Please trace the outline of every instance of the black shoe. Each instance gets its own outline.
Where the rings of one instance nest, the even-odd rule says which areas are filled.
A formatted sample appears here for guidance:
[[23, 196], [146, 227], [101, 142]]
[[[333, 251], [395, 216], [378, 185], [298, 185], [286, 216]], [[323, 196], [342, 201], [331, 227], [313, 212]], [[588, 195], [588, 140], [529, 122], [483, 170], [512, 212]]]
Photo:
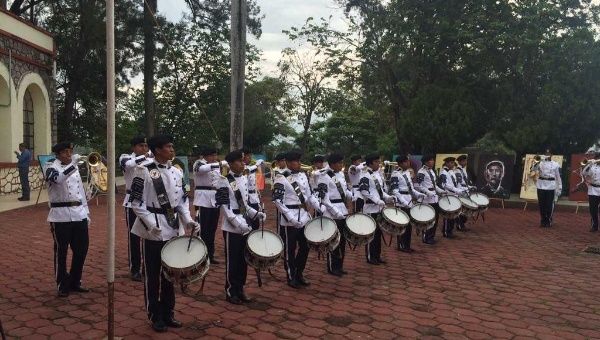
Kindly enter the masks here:
[[388, 262], [380, 258], [376, 260], [381, 264], [385, 264]]
[[136, 273], [132, 273], [131, 276], [131, 280], [133, 281], [140, 282], [142, 281], [142, 277], [141, 273], [137, 272]]
[[18, 201], [29, 201], [30, 199], [31, 198], [20, 197], [19, 196]]
[[375, 260], [367, 260], [367, 263], [373, 265], [380, 265], [379, 261]]
[[161, 319], [157, 320], [152, 322], [152, 328], [154, 331], [162, 333], [162, 332], [166, 332], [168, 328], [164, 321]]
[[414, 249], [410, 248], [399, 248], [399, 251], [406, 253], [410, 253], [414, 252]]
[[218, 264], [222, 263], [214, 258], [211, 258], [210, 260], [210, 264], [216, 264], [214, 265]]
[[291, 280], [288, 280], [287, 285], [295, 289], [299, 289], [300, 287], [300, 283], [295, 279]]
[[250, 303], [254, 301], [254, 299], [248, 296], [244, 293], [242, 293], [239, 298], [240, 298], [240, 300], [244, 303]]
[[343, 276], [344, 275], [348, 274], [348, 272], [342, 269], [341, 268], [340, 272]]
[[174, 328], [180, 328], [182, 327], [182, 323], [171, 316], [172, 317], [167, 317], [164, 321], [164, 322], [166, 325], [166, 326]]
[[433, 239], [429, 239], [431, 240], [423, 240], [423, 243], [430, 245], [433, 245], [437, 242]]
[[598, 232], [598, 228], [590, 228], [590, 230], [588, 231], [593, 232]]
[[310, 282], [303, 277], [304, 276], [299, 276], [297, 280], [297, 282], [302, 286], [306, 286], [304, 287], [310, 286]]
[[449, 239], [453, 239], [458, 238], [454, 235], [452, 234], [448, 234], [443, 236]]
[[76, 292], [82, 293], [86, 293], [90, 292], [90, 289], [86, 288], [82, 286], [76, 286], [78, 287], [73, 287], [72, 286], [71, 291]]
[[226, 299], [226, 301], [230, 303], [235, 305], [239, 305], [243, 304], [242, 300], [237, 296], [227, 296]]
[[57, 297], [68, 297], [69, 295], [69, 291], [59, 290], [57, 295], [59, 296]]
[[341, 277], [343, 274], [342, 275], [341, 271], [337, 270], [328, 270], [328, 272], [329, 274], [334, 276]]

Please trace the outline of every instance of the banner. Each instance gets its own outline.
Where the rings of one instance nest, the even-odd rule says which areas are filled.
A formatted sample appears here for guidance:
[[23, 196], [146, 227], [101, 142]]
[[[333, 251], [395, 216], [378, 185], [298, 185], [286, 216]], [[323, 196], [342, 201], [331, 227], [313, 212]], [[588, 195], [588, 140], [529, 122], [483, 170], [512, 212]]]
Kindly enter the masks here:
[[515, 162], [514, 156], [510, 155], [501, 155], [481, 154], [479, 157], [479, 162], [476, 185], [479, 191], [491, 198], [508, 199], [510, 196], [510, 190], [513, 178], [514, 160]]
[[569, 188], [569, 193], [568, 197], [570, 201], [575, 201], [584, 202], [588, 200], [587, 193], [587, 186], [584, 184], [579, 187], [579, 190], [574, 192], [582, 180], [580, 174], [580, 165], [581, 161], [587, 158], [584, 154], [572, 154], [571, 157], [570, 166], [570, 170], [568, 178]]
[[[527, 154], [525, 157], [522, 179], [522, 183], [520, 193], [520, 198], [528, 200], [537, 200], [537, 190], [535, 182], [528, 176], [532, 167], [535, 154]], [[552, 160], [557, 162], [561, 168], [562, 166], [564, 157], [561, 155], [553, 155]]]

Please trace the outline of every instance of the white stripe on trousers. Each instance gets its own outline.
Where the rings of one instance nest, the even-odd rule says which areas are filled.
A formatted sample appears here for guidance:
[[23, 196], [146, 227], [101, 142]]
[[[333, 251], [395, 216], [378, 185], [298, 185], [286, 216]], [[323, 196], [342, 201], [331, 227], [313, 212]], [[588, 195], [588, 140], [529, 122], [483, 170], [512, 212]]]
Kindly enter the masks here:
[[[150, 314], [150, 319], [152, 319], [152, 315], [150, 313], [149, 306], [148, 287], [147, 282], [148, 284], [148, 273], [146, 263], [144, 259], [143, 266], [144, 264], [144, 271], [146, 274], [144, 277], [144, 283], [145, 291], [144, 289], [145, 305], [147, 314]], [[143, 241], [142, 242], [142, 254], [144, 258], [145, 259], [145, 240]]]
[[128, 250], [128, 257], [130, 273], [132, 270], [132, 263], [131, 258], [132, 260], [131, 246], [131, 242], [130, 235], [131, 231], [130, 229], [129, 210], [130, 208], [125, 207], [125, 217], [127, 226], [128, 236], [127, 234]]
[[289, 261], [290, 261], [289, 256], [289, 240], [287, 226], [281, 226], [284, 228], [286, 241], [286, 247], [285, 252], [287, 267], [287, 272], [288, 280], [292, 280], [291, 269]]
[[232, 297], [231, 293], [230, 291], [232, 287], [231, 283], [229, 279], [230, 259], [231, 252], [229, 248], [229, 243], [230, 245], [229, 238], [229, 232], [225, 232], [225, 239], [226, 245], [225, 243], [226, 251], [226, 281], [228, 286], [226, 290], [226, 294], [228, 297]]
[[54, 261], [55, 279], [58, 290], [60, 288], [60, 284], [58, 281], [58, 262], [59, 244], [58, 244], [56, 235], [55, 226], [53, 222], [50, 222], [51, 228], [51, 233], [52, 231], [54, 241], [56, 246], [54, 248]]

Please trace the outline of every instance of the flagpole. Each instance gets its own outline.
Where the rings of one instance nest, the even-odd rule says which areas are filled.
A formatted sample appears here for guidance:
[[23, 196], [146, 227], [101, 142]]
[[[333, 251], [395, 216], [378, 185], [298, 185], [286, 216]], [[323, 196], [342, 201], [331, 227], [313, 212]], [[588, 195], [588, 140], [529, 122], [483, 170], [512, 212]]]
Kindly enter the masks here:
[[108, 209], [107, 238], [107, 278], [108, 300], [108, 315], [107, 336], [109, 340], [114, 340], [114, 278], [115, 256], [115, 58], [114, 35], [114, 0], [106, 0], [106, 40], [107, 44], [106, 48], [107, 84], [107, 148], [108, 176], [108, 188], [107, 205]]

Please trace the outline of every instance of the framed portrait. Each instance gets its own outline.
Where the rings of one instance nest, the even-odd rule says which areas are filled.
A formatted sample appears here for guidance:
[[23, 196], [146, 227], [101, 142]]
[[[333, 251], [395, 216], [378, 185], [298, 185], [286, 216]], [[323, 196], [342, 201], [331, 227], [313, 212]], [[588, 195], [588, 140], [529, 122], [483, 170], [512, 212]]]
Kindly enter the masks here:
[[[529, 176], [531, 170], [534, 163], [534, 158], [537, 154], [527, 154], [524, 161], [523, 174], [521, 179], [521, 183], [520, 198], [528, 200], [533, 200], [537, 201], [537, 189], [535, 181]], [[562, 167], [563, 162], [564, 158], [562, 155], [553, 155], [551, 159], [556, 162]]]
[[479, 162], [477, 178], [477, 187], [479, 191], [491, 198], [506, 199], [510, 198], [510, 189], [512, 184], [514, 164], [514, 156], [510, 155], [503, 155], [481, 154], [479, 158]]

